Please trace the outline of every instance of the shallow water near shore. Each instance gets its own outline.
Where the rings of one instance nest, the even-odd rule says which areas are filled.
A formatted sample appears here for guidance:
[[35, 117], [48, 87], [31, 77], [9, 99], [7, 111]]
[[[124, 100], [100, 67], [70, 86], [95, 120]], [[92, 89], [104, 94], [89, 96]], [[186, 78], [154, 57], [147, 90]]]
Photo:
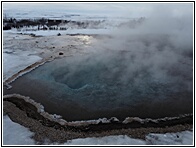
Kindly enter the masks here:
[[[104, 118], [116, 117], [121, 120], [122, 120], [129, 116], [136, 116], [142, 118], [157, 118], [178, 116], [183, 114], [192, 113], [193, 107], [192, 91], [191, 91], [176, 83], [172, 82], [168, 82], [163, 79], [156, 80], [148, 73], [144, 71], [140, 76], [136, 83], [136, 79], [133, 79], [131, 75], [127, 75], [125, 80], [123, 79], [125, 74], [123, 70], [126, 66], [121, 63], [127, 63], [124, 60], [123, 55], [111, 58], [108, 62], [95, 59], [93, 60], [97, 62], [92, 62], [87, 55], [76, 55], [74, 56], [54, 60], [43, 65], [19, 78], [11, 84], [12, 88], [8, 90], [4, 88], [4, 94], [17, 93], [23, 95], [28, 96], [37, 102], [42, 104], [48, 113], [61, 115], [66, 121], [86, 120]], [[114, 69], [114, 64], [116, 67], [115, 72]]]

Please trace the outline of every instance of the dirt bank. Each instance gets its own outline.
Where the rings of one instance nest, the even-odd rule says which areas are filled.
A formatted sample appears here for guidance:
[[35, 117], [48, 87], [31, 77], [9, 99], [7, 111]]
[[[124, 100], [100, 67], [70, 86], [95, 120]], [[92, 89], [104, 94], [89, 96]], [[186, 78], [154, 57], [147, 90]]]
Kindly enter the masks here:
[[150, 133], [158, 133], [175, 132], [179, 132], [185, 130], [190, 130], [194, 127], [192, 125], [193, 121], [193, 117], [183, 118], [180, 120], [172, 120], [168, 122], [163, 121], [158, 124], [150, 122], [142, 124], [138, 122], [132, 122], [128, 124], [124, 124], [116, 122], [112, 122], [108, 124], [100, 123], [95, 125], [77, 126], [64, 126], [58, 123], [45, 118], [37, 112], [36, 107], [28, 103], [21, 99], [15, 99], [5, 99], [3, 102], [3, 107], [4, 115], [6, 114], [10, 117], [12, 121], [16, 122], [28, 128], [35, 133], [32, 138], [39, 144], [43, 144], [46, 139], [52, 141], [50, 142], [55, 142], [62, 143], [72, 139], [78, 138], [95, 137], [100, 137], [112, 135], [127, 135], [134, 138], [138, 138], [145, 139], [145, 136]]

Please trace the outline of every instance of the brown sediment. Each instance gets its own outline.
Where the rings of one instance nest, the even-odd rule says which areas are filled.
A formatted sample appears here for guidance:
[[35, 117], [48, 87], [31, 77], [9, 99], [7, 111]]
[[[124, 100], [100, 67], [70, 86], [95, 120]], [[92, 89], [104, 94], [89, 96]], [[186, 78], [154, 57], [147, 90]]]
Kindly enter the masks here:
[[69, 124], [65, 121], [61, 123], [60, 120], [52, 118], [52, 116], [45, 114], [44, 111], [38, 111], [38, 106], [36, 106], [24, 99], [17, 97], [5, 97], [3, 102], [3, 106], [4, 114], [6, 114], [10, 117], [12, 121], [16, 122], [28, 128], [35, 133], [33, 137], [39, 144], [43, 143], [47, 138], [52, 142], [57, 142], [61, 143], [73, 139], [78, 138], [95, 137], [99, 137], [113, 135], [126, 135], [130, 136], [134, 138], [140, 138], [145, 139], [145, 136], [149, 133], [158, 133], [175, 132], [179, 132], [185, 130], [190, 130], [194, 127], [192, 125], [193, 123], [193, 115], [186, 116], [179, 118], [175, 118], [171, 120], [158, 120], [156, 121], [150, 120], [147, 122], [142, 122], [134, 120], [126, 124], [121, 122], [115, 121], [107, 123], [89, 124], [83, 125], [77, 124], [79, 125], [73, 124], [74, 125]]

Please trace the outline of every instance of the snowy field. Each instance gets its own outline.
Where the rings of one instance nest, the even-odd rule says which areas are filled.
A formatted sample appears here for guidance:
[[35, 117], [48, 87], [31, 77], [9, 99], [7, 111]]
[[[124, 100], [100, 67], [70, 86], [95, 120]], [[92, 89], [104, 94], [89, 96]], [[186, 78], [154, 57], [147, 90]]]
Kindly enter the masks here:
[[[113, 136], [109, 136], [98, 138], [95, 137], [91, 138], [77, 139], [69, 140], [63, 145], [192, 145], [193, 143], [193, 132], [191, 131], [184, 131], [182, 132], [176, 133], [156, 134], [150, 133], [152, 134], [147, 135], [145, 140], [139, 139], [130, 138], [130, 137], [125, 135]], [[33, 133], [26, 128], [12, 121], [11, 120], [8, 116], [4, 116], [3, 119], [3, 145], [36, 145], [36, 142], [32, 139]], [[47, 139], [45, 145], [60, 145], [57, 143], [50, 143]]]

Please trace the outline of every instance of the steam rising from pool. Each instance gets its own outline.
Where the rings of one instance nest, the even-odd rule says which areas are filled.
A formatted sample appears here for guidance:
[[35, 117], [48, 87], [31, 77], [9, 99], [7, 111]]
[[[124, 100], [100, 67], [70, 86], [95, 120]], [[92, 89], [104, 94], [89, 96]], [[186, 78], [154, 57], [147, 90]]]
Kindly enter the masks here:
[[123, 27], [110, 34], [109, 38], [99, 41], [93, 45], [90, 53], [84, 55], [76, 54], [73, 56], [55, 60], [40, 67], [28, 74], [20, 78], [13, 83], [14, 88], [8, 91], [15, 92], [35, 98], [45, 106], [46, 111], [62, 115], [67, 120], [83, 120], [114, 116], [120, 119], [123, 119], [128, 116], [138, 116], [142, 118], [156, 118], [168, 116], [177, 116], [186, 113], [192, 113], [193, 94], [193, 68], [193, 44], [192, 15], [183, 15], [176, 17], [159, 17], [155, 16], [144, 20], [144, 22], [135, 28]]
[[42, 66], [15, 81], [13, 87], [10, 91], [15, 92], [35, 98], [45, 106], [46, 111], [62, 115], [67, 120], [75, 120], [96, 119], [102, 117], [110, 117], [115, 116], [121, 119], [123, 119], [128, 116], [138, 116], [144, 118], [150, 117], [152, 118], [156, 118], [168, 116], [177, 116], [181, 114], [192, 112], [192, 58], [190, 55], [183, 53], [176, 53], [174, 48], [163, 48], [168, 45], [168, 41], [158, 50], [152, 48], [138, 51], [129, 49], [117, 50], [107, 50], [103, 49], [95, 53], [84, 55], [77, 54], [72, 57], [67, 57], [63, 59], [58, 59]]

